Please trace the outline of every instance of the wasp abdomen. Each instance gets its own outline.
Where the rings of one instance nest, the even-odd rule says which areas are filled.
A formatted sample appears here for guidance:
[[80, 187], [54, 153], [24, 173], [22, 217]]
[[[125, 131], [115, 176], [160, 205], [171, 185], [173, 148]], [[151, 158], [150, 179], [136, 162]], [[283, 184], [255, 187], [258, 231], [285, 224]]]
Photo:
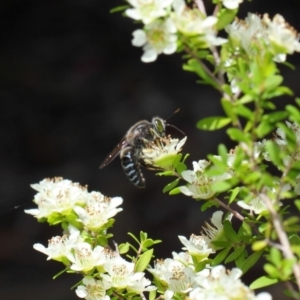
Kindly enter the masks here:
[[137, 155], [133, 152], [136, 151], [131, 147], [127, 147], [122, 150], [120, 155], [122, 167], [127, 177], [136, 187], [143, 188], [145, 187], [145, 180], [141, 170], [137, 159]]

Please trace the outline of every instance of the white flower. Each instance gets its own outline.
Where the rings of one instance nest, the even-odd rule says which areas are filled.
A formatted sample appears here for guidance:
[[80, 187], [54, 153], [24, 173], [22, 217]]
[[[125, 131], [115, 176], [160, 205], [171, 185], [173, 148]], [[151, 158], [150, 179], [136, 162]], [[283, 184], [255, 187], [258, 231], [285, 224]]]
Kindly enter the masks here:
[[75, 228], [71, 226], [69, 226], [70, 235], [64, 234], [66, 235], [53, 237], [48, 241], [48, 246], [47, 248], [41, 244], [38, 243], [33, 246], [34, 249], [43, 253], [47, 255], [48, 256], [47, 260], [51, 259], [60, 261], [69, 254], [71, 250], [78, 242], [82, 242], [82, 239], [80, 237], [80, 231]]
[[168, 285], [169, 292], [164, 296], [168, 299], [171, 299], [173, 293], [176, 292], [183, 293], [187, 293], [191, 290], [194, 285], [194, 279], [195, 273], [193, 268], [186, 266], [179, 261], [168, 258], [164, 260], [157, 260], [153, 269], [147, 270], [152, 274], [165, 285]]
[[[280, 146], [286, 146], [287, 144], [287, 140], [285, 132], [280, 128], [278, 128], [276, 132], [277, 137], [275, 138], [275, 142]], [[297, 145], [300, 146], [300, 128], [298, 124], [286, 121], [286, 125], [294, 132], [296, 139]]]
[[[258, 194], [257, 196], [253, 195], [252, 196], [252, 197], [242, 201], [238, 201], [237, 204], [244, 209], [249, 210], [255, 213], [256, 214], [260, 214], [268, 211], [268, 209], [263, 199], [262, 194]], [[283, 204], [277, 200], [277, 198], [282, 199], [286, 198], [286, 193], [290, 191], [292, 187], [288, 184], [284, 184], [284, 185], [280, 187], [280, 194], [278, 198], [278, 193], [279, 183], [277, 183], [278, 186], [272, 188], [266, 187], [264, 188], [263, 193], [266, 196], [275, 204], [279, 205], [279, 206]]]
[[219, 176], [209, 177], [203, 174], [206, 168], [210, 163], [205, 160], [201, 160], [198, 162], [193, 162], [193, 166], [194, 170], [187, 170], [182, 172], [182, 178], [189, 183], [185, 186], [180, 186], [180, 191], [184, 194], [192, 197], [196, 199], [209, 199], [213, 197], [216, 193], [211, 186], [218, 181], [223, 181], [232, 177], [231, 171], [225, 173]]
[[243, 201], [241, 200], [237, 202], [237, 206], [238, 204], [243, 209], [252, 211], [256, 214], [260, 214], [263, 212], [268, 210], [268, 209], [263, 200], [259, 197], [255, 197], [248, 201]]
[[135, 20], [142, 20], [143, 24], [148, 24], [157, 19], [166, 15], [167, 13], [167, 9], [170, 9], [171, 3], [172, 5], [173, 0], [127, 0], [129, 4], [130, 4], [135, 8], [128, 8], [125, 12], [128, 17], [130, 17]]
[[227, 40], [223, 38], [216, 37], [216, 33], [214, 27], [217, 22], [217, 18], [214, 16], [206, 16], [201, 13], [198, 8], [192, 9], [185, 5], [185, 2], [182, 0], [176, 0], [173, 4], [174, 11], [175, 12], [171, 13], [171, 17], [178, 31], [182, 32], [186, 35], [198, 36], [200, 40], [206, 44], [206, 47], [213, 45], [220, 45], [227, 42]]
[[134, 293], [140, 294], [146, 291], [149, 291], [156, 290], [156, 287], [151, 285], [150, 286], [151, 282], [150, 280], [145, 278], [144, 275], [146, 275], [142, 272], [138, 272], [131, 275], [130, 276], [130, 282], [128, 286], [127, 287], [127, 291], [132, 292], [136, 292]]
[[236, 20], [230, 25], [226, 27], [226, 31], [229, 33], [230, 39], [237, 49], [242, 48], [249, 54], [251, 55], [258, 51], [261, 56], [265, 52], [273, 53], [273, 60], [279, 62], [284, 62], [287, 54], [291, 54], [296, 51], [300, 53], [300, 45], [298, 33], [287, 23], [281, 15], [275, 15], [272, 21], [267, 14], [264, 14], [262, 18], [258, 15], [249, 13], [245, 20]]
[[158, 19], [149, 24], [145, 26], [144, 30], [139, 29], [134, 31], [133, 34], [134, 37], [132, 41], [132, 45], [139, 47], [143, 46], [144, 53], [141, 59], [144, 62], [151, 62], [155, 61], [158, 55], [162, 53], [167, 54], [171, 54], [175, 52], [177, 48], [177, 44], [176, 28], [170, 19], [164, 20]]
[[244, 1], [242, 0], [222, 0], [223, 5], [228, 9], [232, 10], [234, 9], [236, 9], [240, 6], [238, 5]]
[[179, 252], [181, 253], [172, 252], [173, 259], [178, 261], [182, 263], [183, 265], [188, 266], [193, 266], [193, 262], [192, 257], [189, 252], [185, 251], [187, 252]]
[[183, 236], [179, 236], [179, 238], [181, 242], [185, 247], [181, 248], [184, 250], [188, 251], [191, 256], [195, 256], [198, 260], [202, 260], [206, 259], [209, 255], [210, 253], [214, 253], [215, 252], [209, 245], [203, 236], [196, 236], [193, 233], [188, 241], [187, 238]]
[[102, 266], [108, 260], [112, 259], [115, 254], [111, 251], [102, 247], [103, 246], [96, 246], [93, 250], [91, 244], [84, 242], [82, 242], [77, 244], [74, 248], [74, 253], [68, 253], [67, 257], [72, 263], [70, 268], [75, 271], [87, 272], [91, 270], [97, 266]]
[[234, 300], [238, 299], [249, 300], [261, 299], [267, 300], [271, 300], [271, 296], [267, 293], [255, 296], [252, 290], [251, 290], [241, 282], [240, 278], [242, 274], [242, 270], [235, 268], [230, 271], [226, 271], [225, 267], [221, 265], [209, 269], [205, 269], [196, 275], [195, 280], [199, 286], [192, 290], [189, 294], [189, 299], [193, 300], [204, 299], [211, 299]]
[[120, 211], [122, 211], [122, 208], [117, 208], [117, 206], [121, 205], [124, 200], [120, 197], [109, 198], [103, 195], [99, 192], [91, 192], [88, 196], [86, 200], [86, 207], [76, 206], [75, 205], [74, 210], [79, 217], [79, 221], [80, 221], [84, 224], [86, 228], [93, 231], [98, 230], [104, 225], [106, 224], [108, 220], [114, 216]]
[[176, 156], [182, 149], [182, 147], [186, 141], [187, 137], [185, 137], [181, 140], [173, 139], [169, 136], [164, 138], [158, 138], [153, 141], [149, 143], [142, 149], [143, 161], [144, 164], [150, 167], [168, 169], [173, 167], [173, 163]]
[[46, 218], [52, 215], [53, 213], [66, 214], [72, 211], [74, 205], [84, 203], [87, 193], [87, 188], [82, 186], [77, 183], [74, 183], [69, 180], [63, 180], [63, 178], [58, 177], [51, 179], [45, 179], [37, 184], [33, 184], [30, 186], [38, 192], [35, 196], [33, 201], [38, 205], [38, 208], [34, 209], [25, 210], [26, 213], [31, 214], [37, 218]]
[[107, 282], [103, 282], [99, 280], [95, 280], [94, 278], [90, 277], [84, 277], [82, 281], [84, 285], [79, 285], [76, 290], [76, 293], [79, 298], [84, 298], [87, 300], [109, 300], [110, 298], [107, 294], [106, 296], [106, 291], [111, 287]]
[[112, 287], [122, 289], [120, 288], [125, 288], [131, 284], [132, 277], [129, 277], [133, 274], [134, 270], [134, 263], [128, 262], [122, 258], [120, 257], [115, 257], [110, 260], [104, 263], [104, 268], [108, 274], [101, 274], [102, 277], [104, 282], [108, 282]]
[[[203, 237], [209, 245], [210, 246], [214, 249], [214, 247], [210, 242], [215, 240], [222, 235], [223, 229], [222, 219], [223, 213], [222, 211], [217, 211], [213, 213], [211, 220], [212, 225], [207, 222], [206, 221], [203, 227], [202, 226], [203, 232]], [[226, 219], [226, 220], [231, 221], [232, 217], [232, 214], [229, 214]]]
[[277, 14], [273, 17], [273, 21], [269, 18], [268, 14], [264, 14], [263, 21], [266, 25], [268, 29], [267, 32], [268, 38], [275, 48], [278, 47], [278, 53], [284, 53], [291, 54], [295, 52], [295, 51], [300, 52], [299, 36], [295, 29], [290, 26], [281, 15]]

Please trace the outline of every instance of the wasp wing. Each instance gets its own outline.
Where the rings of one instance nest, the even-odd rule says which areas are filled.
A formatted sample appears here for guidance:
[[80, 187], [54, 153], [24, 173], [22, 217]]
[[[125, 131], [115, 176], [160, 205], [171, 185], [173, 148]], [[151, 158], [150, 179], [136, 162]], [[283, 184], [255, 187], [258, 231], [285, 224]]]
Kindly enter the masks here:
[[104, 160], [100, 166], [100, 169], [104, 168], [106, 166], [114, 160], [115, 158], [120, 152], [127, 144], [126, 138], [124, 137], [117, 145], [108, 155]]
[[132, 133], [130, 134], [128, 136], [128, 134], [124, 136], [120, 142], [114, 148], [108, 155], [102, 163], [99, 168], [101, 169], [103, 168], [113, 161], [120, 152], [124, 147], [128, 146], [132, 140], [136, 135], [137, 134]]

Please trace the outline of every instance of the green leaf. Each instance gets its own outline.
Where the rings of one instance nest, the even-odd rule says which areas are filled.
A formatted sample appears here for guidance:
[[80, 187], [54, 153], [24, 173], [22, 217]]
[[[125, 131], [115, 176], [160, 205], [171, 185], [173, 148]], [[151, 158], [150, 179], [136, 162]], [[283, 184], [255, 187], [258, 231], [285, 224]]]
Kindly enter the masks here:
[[170, 183], [165, 186], [163, 190], [163, 193], [169, 192], [171, 190], [175, 188], [180, 180], [180, 178], [177, 178], [177, 179]]
[[156, 292], [158, 291], [155, 290], [153, 290], [149, 292], [149, 300], [155, 300], [156, 298]]
[[233, 261], [237, 259], [241, 255], [242, 255], [245, 249], [244, 245], [237, 248], [226, 258], [225, 263], [225, 264]]
[[140, 242], [135, 236], [135, 235], [129, 232], [128, 235], [132, 237], [130, 238], [133, 238], [139, 245], [140, 243]]
[[221, 30], [225, 28], [225, 27], [233, 21], [238, 11], [238, 9], [233, 9], [231, 10], [223, 8], [223, 9], [220, 10], [217, 16], [218, 20], [217, 25], [216, 23], [217, 30]]
[[232, 140], [235, 141], [242, 142], [246, 142], [246, 143], [250, 142], [249, 135], [236, 128], [229, 128], [227, 131], [227, 133]]
[[272, 285], [278, 282], [278, 279], [273, 279], [266, 276], [263, 276], [257, 279], [253, 282], [250, 285], [250, 289], [254, 290], [257, 289]]
[[268, 264], [268, 263], [264, 265], [264, 269], [267, 274], [268, 272], [268, 275], [272, 278], [276, 278], [280, 279], [281, 278], [281, 274], [280, 272], [274, 265], [270, 264]]
[[260, 138], [262, 138], [274, 130], [275, 126], [275, 125], [270, 123], [270, 122], [264, 120], [264, 121], [261, 122], [256, 129], [257, 136]]
[[272, 112], [263, 116], [264, 120], [266, 120], [271, 123], [276, 123], [285, 119], [288, 117], [288, 112], [284, 111], [275, 111], [277, 112]]
[[190, 59], [189, 59], [187, 63], [183, 65], [183, 69], [186, 71], [194, 72], [195, 73], [205, 82], [202, 82], [213, 86], [214, 88], [219, 89], [219, 85], [215, 82], [214, 78], [210, 77], [209, 73], [208, 75], [207, 73], [201, 64], [197, 59], [192, 58]]
[[253, 120], [254, 116], [254, 112], [247, 107], [241, 104], [240, 104], [235, 108], [235, 112], [239, 115], [249, 120]]
[[253, 251], [259, 251], [263, 249], [267, 246], [267, 242], [264, 240], [259, 240], [261, 241], [257, 241], [252, 244], [252, 247]]
[[274, 164], [276, 166], [282, 166], [282, 162], [280, 156], [280, 150], [277, 144], [274, 142], [270, 140], [268, 140], [265, 146], [271, 160]]
[[234, 201], [240, 190], [240, 187], [237, 187], [233, 189], [231, 191], [230, 189], [230, 193], [229, 204], [230, 204]]
[[130, 248], [130, 247], [129, 243], [124, 243], [119, 245], [118, 246], [119, 252], [120, 254], [124, 254], [128, 252]]
[[111, 9], [110, 12], [110, 13], [114, 13], [122, 11], [130, 7], [129, 5], [121, 5], [123, 6], [119, 6]]
[[199, 129], [209, 131], [217, 130], [224, 127], [230, 123], [231, 121], [231, 119], [226, 117], [220, 116], [211, 116], [213, 117], [204, 118], [197, 122], [196, 127]]
[[174, 171], [168, 171], [170, 170], [156, 173], [156, 175], [161, 176], [174, 176]]
[[222, 106], [225, 113], [232, 121], [234, 123], [236, 123], [237, 119], [237, 117], [234, 111], [232, 102], [225, 98], [222, 98], [221, 101]]
[[270, 255], [268, 256], [268, 260], [274, 264], [275, 266], [280, 267], [282, 261], [282, 257], [281, 252], [277, 249], [273, 247], [270, 250]]
[[246, 259], [241, 268], [244, 274], [245, 273], [252, 267], [252, 266], [256, 264], [256, 263], [259, 259], [263, 253], [263, 251], [260, 251], [256, 252], [251, 255]]
[[180, 188], [181, 187], [177, 187], [175, 188], [169, 192], [169, 195], [173, 195], [180, 194], [181, 193]]
[[300, 200], [295, 200], [294, 203], [298, 210], [300, 211]]
[[224, 232], [225, 234], [232, 242], [237, 243], [239, 242], [239, 239], [237, 234], [233, 228], [231, 223], [227, 220], [226, 220], [223, 225]]
[[223, 144], [219, 144], [218, 147], [218, 153], [221, 157], [224, 164], [227, 166], [228, 152], [228, 151], [225, 145]]
[[153, 249], [150, 249], [142, 254], [137, 261], [135, 265], [135, 272], [142, 272], [146, 269], [150, 262], [153, 254]]
[[219, 181], [212, 183], [211, 187], [213, 191], [217, 193], [221, 193], [227, 191], [232, 188], [232, 184], [230, 180], [225, 180], [227, 181]]
[[220, 264], [227, 256], [230, 250], [231, 250], [231, 246], [228, 247], [219, 252], [217, 256], [213, 259], [212, 264], [212, 266], [216, 266]]
[[235, 260], [235, 264], [240, 270], [245, 260], [247, 255], [247, 251], [246, 250]]
[[187, 166], [182, 162], [177, 162], [175, 166], [177, 173], [181, 174], [181, 173], [187, 169]]

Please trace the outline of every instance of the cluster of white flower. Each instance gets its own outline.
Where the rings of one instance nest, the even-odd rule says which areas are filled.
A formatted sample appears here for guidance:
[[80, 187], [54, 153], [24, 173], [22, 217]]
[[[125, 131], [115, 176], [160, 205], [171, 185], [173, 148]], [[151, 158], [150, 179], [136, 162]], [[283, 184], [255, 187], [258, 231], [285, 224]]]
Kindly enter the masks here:
[[214, 240], [219, 236], [223, 229], [222, 222], [222, 212], [218, 211], [213, 215], [212, 222], [214, 226], [207, 227], [204, 235], [198, 236], [192, 235], [189, 241], [184, 236], [178, 236], [184, 246], [183, 250], [187, 252], [172, 253], [173, 258], [168, 258], [164, 260], [157, 260], [153, 268], [149, 270], [165, 289], [164, 294], [164, 299], [169, 300], [176, 299], [176, 295], [180, 295], [180, 298], [187, 297], [190, 299], [223, 299], [227, 300], [242, 299], [247, 299], [251, 300], [258, 299], [270, 300], [271, 296], [267, 293], [262, 293], [255, 296], [253, 292], [241, 282], [240, 278], [242, 274], [241, 270], [236, 268], [230, 271], [226, 271], [225, 267], [221, 265], [212, 268], [208, 263], [203, 271], [197, 272], [195, 268], [196, 263], [205, 262], [210, 254], [214, 252], [208, 241]]
[[[144, 53], [141, 58], [143, 62], [154, 62], [160, 53], [171, 54], [175, 52], [177, 48], [177, 34], [180, 33], [190, 36], [190, 35], [197, 36], [202, 43], [204, 49], [214, 45], [220, 45], [228, 41], [225, 39], [216, 37], [216, 31], [214, 27], [217, 22], [217, 18], [213, 16], [206, 16], [205, 12], [201, 11], [196, 8], [191, 8], [187, 6], [184, 0], [126, 0], [133, 7], [126, 9], [125, 14], [132, 19], [142, 21], [144, 25], [144, 29], [138, 29], [133, 32], [133, 36], [132, 45], [139, 47], [143, 47]], [[229, 9], [235, 9], [242, 0], [224, 0], [223, 5]]]
[[[125, 290], [129, 293], [139, 294], [145, 291], [151, 291], [156, 289], [149, 280], [145, 278], [145, 273], [133, 271], [135, 266], [133, 262], [129, 262], [122, 258], [118, 253], [99, 245], [94, 246], [90, 238], [100, 234], [102, 226], [106, 225], [108, 221], [122, 209], [117, 207], [123, 202], [121, 197], [109, 198], [98, 192], [88, 192], [86, 187], [83, 187], [76, 183], [59, 177], [51, 179], [46, 179], [37, 184], [31, 185], [38, 192], [33, 201], [38, 205], [38, 208], [24, 211], [42, 220], [47, 220], [50, 224], [68, 220], [79, 224], [77, 228], [71, 225], [66, 229], [63, 236], [56, 236], [49, 240], [47, 247], [38, 243], [33, 245], [33, 248], [47, 255], [47, 260], [52, 259], [61, 262], [68, 267], [70, 271], [79, 272], [85, 276], [81, 284], [76, 288], [76, 293], [80, 298], [100, 300], [110, 299], [106, 292], [110, 289]], [[87, 236], [87, 231], [91, 232], [91, 237]], [[104, 227], [104, 235], [106, 231], [106, 227]], [[86, 233], [81, 235], [81, 231]]]
[[261, 51], [271, 53], [273, 56], [275, 61], [280, 62], [284, 62], [286, 59], [286, 54], [291, 54], [294, 52], [300, 52], [300, 48], [299, 35], [289, 24], [285, 22], [284, 18], [279, 14], [275, 15], [273, 19], [269, 18], [268, 14], [264, 14], [262, 17], [256, 14], [249, 13], [245, 20], [235, 20], [232, 24], [227, 26], [226, 31], [228, 32], [230, 41], [234, 44], [237, 52], [241, 48], [249, 54], [254, 54], [257, 50], [261, 56]]
[[98, 230], [107, 223], [109, 219], [116, 215], [118, 212], [122, 211], [122, 208], [117, 208], [124, 200], [120, 197], [109, 198], [98, 192], [88, 192], [86, 187], [80, 185], [69, 180], [58, 177], [51, 179], [45, 179], [38, 184], [30, 185], [38, 192], [35, 196], [33, 201], [37, 204], [37, 208], [25, 210], [25, 212], [34, 216], [39, 219], [46, 219], [51, 223], [58, 222], [69, 215], [75, 213], [77, 216], [76, 221], [82, 223], [86, 229], [94, 231]]

